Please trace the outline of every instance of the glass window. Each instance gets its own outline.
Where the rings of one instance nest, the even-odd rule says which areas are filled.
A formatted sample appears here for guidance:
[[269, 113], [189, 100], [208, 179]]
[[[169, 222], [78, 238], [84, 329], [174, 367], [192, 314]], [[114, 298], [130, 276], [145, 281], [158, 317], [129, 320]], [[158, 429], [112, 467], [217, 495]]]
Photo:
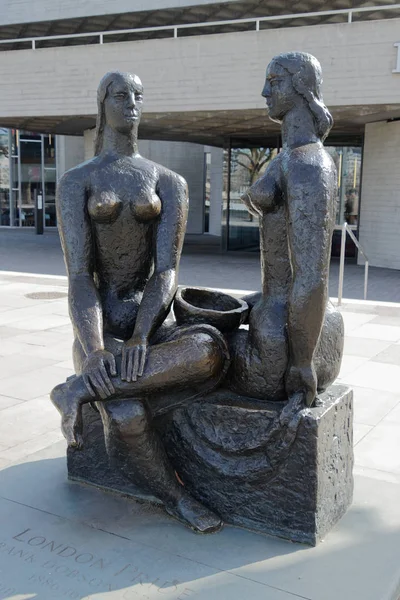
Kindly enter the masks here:
[[36, 212], [36, 197], [44, 194], [44, 221], [47, 226], [52, 227], [56, 226], [55, 196], [56, 182], [56, 141], [54, 135], [43, 135], [26, 131], [10, 130], [0, 128], [0, 226], [31, 227], [35, 226]]
[[204, 155], [204, 170], [205, 174], [204, 179], [204, 234], [209, 232], [210, 204], [211, 180], [211, 153], [207, 151]]
[[259, 249], [259, 226], [258, 219], [249, 213], [241, 199], [241, 197], [247, 190], [265, 171], [270, 161], [277, 155], [277, 148], [237, 148], [231, 150], [230, 186], [229, 203], [229, 233], [228, 250], [241, 249]]
[[353, 229], [357, 229], [358, 224], [360, 193], [361, 176], [362, 148], [357, 147], [327, 147], [326, 149], [331, 155], [337, 167], [338, 179], [336, 225], [340, 226], [346, 221]]
[[[357, 237], [358, 231], [361, 176], [362, 154], [362, 150], [361, 146], [340, 146], [336, 147], [325, 147], [331, 155], [336, 165], [338, 177], [336, 221], [336, 228], [333, 233], [332, 244], [332, 257], [340, 257], [341, 233], [340, 227], [346, 222]], [[356, 248], [354, 244], [348, 236], [346, 236], [345, 254], [346, 258], [355, 258], [357, 254]]]
[[54, 227], [57, 225], [56, 216], [55, 200], [56, 190], [56, 168], [45, 168], [44, 172], [45, 178], [44, 193], [45, 191], [45, 202], [44, 209], [45, 227]]
[[21, 179], [20, 183], [21, 191], [20, 203], [21, 219], [21, 226], [26, 227], [33, 227], [35, 224], [35, 207], [36, 195], [41, 193], [42, 186], [41, 167], [41, 144], [26, 137], [21, 135], [20, 140], [21, 171], [20, 172]]
[[0, 129], [0, 226], [10, 225], [10, 173], [9, 140], [8, 130], [4, 129]]
[[51, 135], [43, 135], [44, 151], [44, 166], [47, 167], [51, 166], [55, 168], [56, 166], [56, 161], [55, 136]]
[[19, 136], [22, 141], [30, 141], [40, 143], [41, 139], [41, 135], [36, 133], [34, 133], [24, 130], [19, 130]]

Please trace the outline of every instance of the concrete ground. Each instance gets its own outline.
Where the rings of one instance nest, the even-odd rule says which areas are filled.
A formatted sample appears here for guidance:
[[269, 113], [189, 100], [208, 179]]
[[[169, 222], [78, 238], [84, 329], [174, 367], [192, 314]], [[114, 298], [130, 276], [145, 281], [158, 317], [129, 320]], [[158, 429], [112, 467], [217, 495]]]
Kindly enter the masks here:
[[[179, 282], [183, 284], [211, 287], [240, 288], [247, 290], [260, 290], [260, 274], [259, 257], [257, 253], [245, 253], [239, 252], [221, 253], [213, 238], [211, 245], [198, 244], [198, 235], [193, 243], [190, 236], [185, 247], [181, 262]], [[51, 231], [42, 236], [37, 236], [30, 230], [14, 230], [0, 229], [0, 270], [55, 275], [65, 275], [65, 268], [57, 232]], [[370, 267], [369, 272], [369, 279], [367, 299], [374, 301], [400, 302], [400, 271]], [[345, 267], [344, 288], [343, 298], [362, 299], [364, 286], [364, 267], [349, 262]], [[335, 298], [338, 294], [338, 280], [339, 264], [335, 259], [331, 264], [330, 281], [330, 295]]]
[[[14, 235], [0, 235], [0, 377], [0, 600], [58, 600], [65, 598], [84, 600], [127, 600], [164, 598], [168, 600], [296, 600], [397, 600], [400, 596], [400, 304], [346, 301], [342, 308], [346, 326], [345, 354], [339, 380], [354, 387], [355, 496], [352, 508], [319, 546], [312, 548], [230, 527], [213, 536], [198, 537], [165, 515], [161, 508], [145, 505], [66, 481], [65, 444], [59, 429], [59, 417], [47, 396], [52, 387], [72, 374], [71, 350], [72, 332], [67, 310], [66, 278], [54, 276], [63, 270], [56, 236], [44, 236], [40, 241], [27, 235], [22, 245]], [[234, 289], [257, 290], [260, 270], [255, 257], [247, 255], [211, 256], [194, 253], [184, 255], [180, 283]]]

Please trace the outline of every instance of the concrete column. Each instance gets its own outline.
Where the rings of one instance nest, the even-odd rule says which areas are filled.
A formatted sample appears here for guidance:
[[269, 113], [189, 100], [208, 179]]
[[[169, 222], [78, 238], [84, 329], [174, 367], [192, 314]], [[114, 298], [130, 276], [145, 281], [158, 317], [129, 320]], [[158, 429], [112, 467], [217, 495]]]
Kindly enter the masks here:
[[84, 159], [87, 160], [93, 158], [94, 154], [94, 147], [95, 129], [93, 128], [94, 129], [85, 130], [84, 133]]
[[59, 180], [66, 171], [84, 161], [84, 141], [82, 136], [70, 136], [58, 135], [56, 138], [56, 166], [57, 180]]
[[139, 150], [141, 154], [147, 158], [168, 168], [182, 175], [187, 180], [189, 191], [189, 211], [187, 229], [187, 234], [202, 234], [204, 221], [204, 146], [190, 143], [147, 140], [139, 140]]
[[363, 160], [363, 169], [360, 210], [360, 242], [366, 253], [372, 266], [400, 269], [400, 245], [399, 241], [400, 221], [400, 178], [399, 159], [400, 137], [400, 122], [383, 122], [366, 124]]

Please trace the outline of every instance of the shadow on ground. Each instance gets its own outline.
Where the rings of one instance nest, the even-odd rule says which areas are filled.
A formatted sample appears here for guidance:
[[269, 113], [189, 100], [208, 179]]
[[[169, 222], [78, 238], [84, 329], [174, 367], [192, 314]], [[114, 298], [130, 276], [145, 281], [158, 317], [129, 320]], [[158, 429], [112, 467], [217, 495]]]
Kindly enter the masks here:
[[[397, 485], [358, 477], [355, 504], [326, 540], [315, 549], [230, 527], [213, 536], [198, 536], [166, 516], [162, 508], [134, 501], [90, 487], [69, 483], [66, 478], [65, 457], [35, 459], [0, 471], [1, 559], [0, 598], [34, 598], [43, 600], [76, 599], [106, 599], [165, 598], [169, 600], [186, 600], [191, 597], [197, 600], [251, 599], [286, 600], [301, 598], [322, 600], [396, 600], [400, 591], [400, 570], [398, 556], [400, 541], [400, 526]], [[57, 444], [57, 453], [63, 454], [64, 444]]]

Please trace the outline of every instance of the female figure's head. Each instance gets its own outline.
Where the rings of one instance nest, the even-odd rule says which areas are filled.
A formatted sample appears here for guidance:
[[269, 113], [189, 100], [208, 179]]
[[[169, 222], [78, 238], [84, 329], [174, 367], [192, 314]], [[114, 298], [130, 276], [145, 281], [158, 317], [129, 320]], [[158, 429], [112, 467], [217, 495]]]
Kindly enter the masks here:
[[143, 100], [143, 87], [141, 81], [137, 75], [128, 73], [122, 73], [117, 71], [107, 73], [100, 82], [97, 92], [98, 113], [96, 125], [95, 144], [95, 155], [101, 154], [104, 132], [106, 125], [119, 134], [137, 136], [137, 132], [141, 116]]
[[267, 67], [265, 84], [262, 93], [266, 100], [271, 120], [281, 123], [287, 113], [296, 107], [307, 106], [314, 120], [318, 137], [322, 140], [326, 138], [333, 124], [332, 116], [323, 102], [321, 90], [322, 78], [321, 66], [317, 59], [310, 54], [297, 52], [293, 52], [275, 56]]

